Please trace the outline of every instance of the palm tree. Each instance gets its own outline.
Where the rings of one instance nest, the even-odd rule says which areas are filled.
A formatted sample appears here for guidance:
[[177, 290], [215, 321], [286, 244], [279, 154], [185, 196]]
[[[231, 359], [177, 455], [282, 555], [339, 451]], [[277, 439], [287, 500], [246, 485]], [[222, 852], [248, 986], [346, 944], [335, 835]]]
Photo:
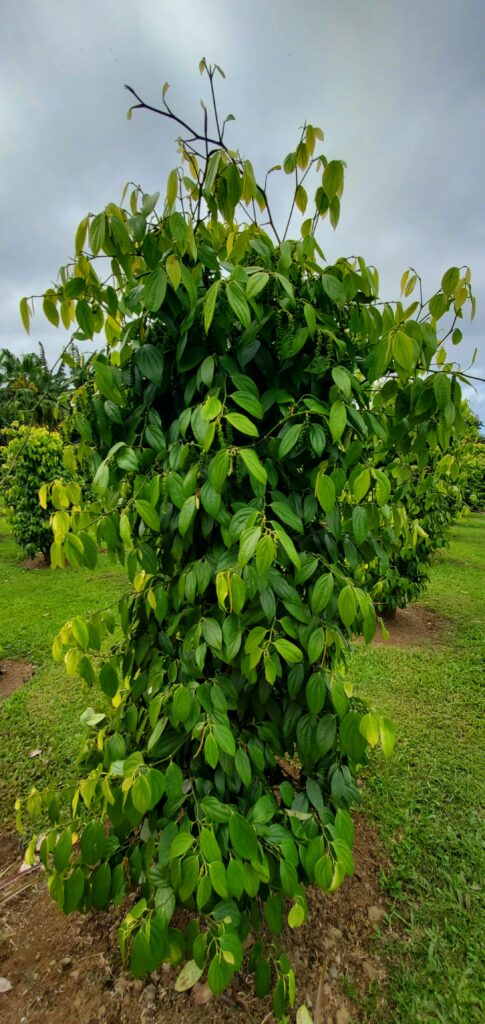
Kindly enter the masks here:
[[0, 350], [0, 427], [4, 427], [15, 421], [28, 424], [45, 426], [52, 428], [58, 418], [60, 399], [66, 387], [66, 373], [64, 364], [60, 363], [56, 370], [49, 370], [43, 346], [39, 343], [40, 354], [30, 353], [17, 356], [7, 349]]

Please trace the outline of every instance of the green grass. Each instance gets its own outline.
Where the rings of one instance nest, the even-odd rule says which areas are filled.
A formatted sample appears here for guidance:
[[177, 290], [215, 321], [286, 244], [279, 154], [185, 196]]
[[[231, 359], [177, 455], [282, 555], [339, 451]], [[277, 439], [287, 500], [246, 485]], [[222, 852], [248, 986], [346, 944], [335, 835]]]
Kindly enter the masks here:
[[357, 691], [396, 720], [399, 738], [393, 758], [386, 762], [380, 755], [373, 763], [365, 790], [363, 812], [374, 819], [389, 850], [392, 867], [383, 881], [391, 899], [391, 938], [380, 942], [379, 953], [388, 963], [390, 1007], [387, 1014], [367, 1008], [367, 1021], [390, 1021], [402, 1024], [474, 1024], [482, 1021], [485, 990], [483, 961], [484, 917], [481, 890], [485, 876], [483, 809], [485, 769], [483, 668], [485, 651], [485, 517], [473, 517], [453, 527], [450, 548], [436, 556], [429, 588], [420, 604], [449, 618], [449, 628], [440, 645], [416, 649], [383, 647], [360, 649], [353, 658], [352, 673]]
[[[33, 663], [37, 671], [31, 681], [7, 700], [0, 713], [0, 828], [13, 823], [13, 806], [16, 796], [23, 795], [34, 785], [55, 780], [63, 784], [71, 780], [83, 730], [78, 718], [88, 702], [79, 682], [66, 674], [64, 666], [53, 663], [51, 656], [52, 640], [67, 619], [76, 615], [84, 615], [107, 607], [127, 590], [126, 576], [121, 568], [109, 562], [107, 556], [101, 556], [96, 572], [81, 570], [24, 570], [18, 550], [2, 522], [0, 546], [0, 648], [5, 658], [22, 659]], [[32, 759], [28, 754], [35, 749], [41, 749], [41, 755]]]
[[[484, 920], [480, 904], [480, 882], [484, 879], [483, 828], [479, 810], [484, 794], [484, 698], [480, 688], [485, 650], [485, 517], [474, 516], [453, 528], [451, 548], [436, 556], [429, 588], [421, 604], [449, 618], [449, 627], [439, 646], [400, 649], [389, 647], [358, 648], [353, 659], [352, 674], [357, 692], [397, 721], [399, 739], [394, 756], [388, 761], [377, 754], [369, 770], [362, 812], [375, 821], [389, 851], [392, 866], [382, 881], [389, 895], [391, 927], [377, 941], [377, 950], [388, 973], [387, 1010], [375, 1010], [376, 997], [360, 1007], [367, 1024], [477, 1024], [482, 1021], [480, 1000], [485, 994], [482, 954]], [[0, 543], [0, 642], [7, 657], [31, 659], [37, 668], [35, 677], [5, 703], [0, 718], [0, 826], [12, 824], [12, 801], [35, 784], [71, 781], [82, 731], [78, 718], [87, 701], [78, 683], [50, 659], [52, 639], [67, 617], [106, 607], [127, 589], [124, 572], [102, 557], [97, 572], [22, 570], [14, 543], [5, 534]], [[28, 754], [37, 747], [43, 753], [32, 760]]]

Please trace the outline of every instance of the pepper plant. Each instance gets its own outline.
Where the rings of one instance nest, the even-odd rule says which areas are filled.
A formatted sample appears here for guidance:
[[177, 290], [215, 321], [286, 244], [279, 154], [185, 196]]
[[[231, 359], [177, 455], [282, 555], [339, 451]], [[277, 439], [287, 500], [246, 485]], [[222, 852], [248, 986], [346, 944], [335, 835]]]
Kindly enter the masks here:
[[[39, 847], [52, 894], [64, 912], [119, 905], [129, 890], [139, 894], [120, 927], [121, 950], [137, 977], [154, 970], [163, 959], [183, 964], [176, 987], [189, 988], [204, 972], [215, 994], [226, 989], [243, 962], [245, 938], [265, 921], [270, 938], [254, 942], [248, 958], [258, 996], [272, 989], [274, 1013], [282, 1018], [295, 1000], [295, 977], [278, 939], [286, 920], [293, 929], [306, 921], [308, 884], [333, 892], [353, 870], [353, 826], [348, 807], [357, 800], [356, 771], [379, 740], [388, 755], [394, 743], [394, 725], [355, 697], [344, 672], [353, 635], [373, 636], [377, 618], [368, 584], [370, 564], [385, 582], [389, 556], [409, 528], [401, 493], [393, 485], [386, 459], [409, 459], [424, 415], [418, 396], [426, 389], [426, 414], [434, 418], [437, 448], [444, 456], [449, 442], [446, 423], [456, 414], [452, 367], [441, 362], [437, 321], [448, 313], [459, 318], [471, 295], [468, 271], [449, 273], [430, 303], [378, 303], [378, 273], [359, 257], [327, 264], [315, 233], [322, 218], [338, 223], [345, 164], [322, 155], [322, 131], [305, 123], [296, 147], [271, 174], [285, 173], [290, 186], [289, 220], [278, 227], [268, 197], [268, 176], [260, 184], [250, 161], [228, 146], [214, 96], [215, 68], [201, 62], [214, 104], [199, 130], [181, 122], [166, 102], [157, 110], [131, 90], [137, 108], [151, 110], [184, 128], [178, 143], [182, 165], [170, 173], [160, 212], [157, 197], [132, 187], [127, 208], [113, 203], [79, 224], [74, 258], [42, 300], [49, 320], [74, 327], [76, 339], [83, 342], [105, 332], [107, 347], [94, 358], [96, 393], [82, 448], [93, 464], [95, 500], [88, 509], [71, 504], [67, 493], [53, 521], [52, 563], [94, 564], [101, 543], [125, 565], [131, 589], [119, 605], [122, 638], [105, 647], [116, 621], [111, 611], [68, 622], [54, 643], [54, 654], [91, 689], [93, 706], [84, 714], [87, 736], [82, 755], [83, 776], [72, 797], [68, 824], [54, 795], [33, 793], [26, 804], [34, 812], [47, 800], [54, 825]], [[299, 238], [288, 237], [296, 213], [303, 216]], [[20, 310], [27, 328], [33, 306], [25, 299]]]

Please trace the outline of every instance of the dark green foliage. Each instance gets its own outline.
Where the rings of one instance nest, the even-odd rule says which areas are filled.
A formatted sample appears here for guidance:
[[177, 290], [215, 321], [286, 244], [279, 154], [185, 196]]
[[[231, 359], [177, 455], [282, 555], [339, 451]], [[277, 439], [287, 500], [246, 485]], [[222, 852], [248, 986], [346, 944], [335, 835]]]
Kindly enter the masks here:
[[[306, 921], [306, 888], [312, 881], [331, 892], [353, 871], [351, 804], [358, 799], [356, 770], [379, 740], [388, 755], [395, 741], [392, 723], [354, 698], [344, 673], [353, 634], [372, 639], [376, 623], [373, 597], [384, 589], [395, 552], [418, 542], [399, 465], [416, 465], [418, 476], [447, 457], [453, 430], [459, 430], [459, 376], [443, 361], [436, 321], [450, 310], [457, 318], [471, 295], [468, 270], [450, 287], [448, 278], [429, 303], [379, 304], [377, 273], [360, 258], [326, 265], [313, 233], [320, 215], [337, 223], [345, 165], [313, 154], [322, 133], [308, 125], [283, 167], [292, 176], [294, 205], [303, 212], [309, 199], [302, 182], [310, 170], [319, 172], [314, 215], [303, 222], [299, 241], [287, 240], [274, 224], [265, 189], [257, 185], [251, 164], [226, 148], [217, 120], [217, 146], [204, 129], [209, 154], [199, 163], [191, 142], [180, 142], [185, 167], [170, 174], [164, 211], [155, 213], [157, 198], [133, 190], [128, 211], [113, 204], [78, 228], [75, 266], [61, 272], [61, 284], [48, 301], [76, 318], [79, 340], [106, 330], [107, 349], [93, 360], [96, 386], [89, 429], [95, 450], [94, 505], [83, 513], [71, 508], [67, 491], [55, 491], [53, 563], [94, 564], [97, 544], [105, 546], [125, 564], [133, 592], [119, 604], [122, 638], [109, 655], [99, 653], [114, 624], [111, 614], [69, 621], [54, 644], [54, 654], [110, 700], [109, 709], [83, 715], [88, 732], [83, 758], [85, 773], [73, 800], [71, 825], [54, 827], [40, 847], [53, 895], [64, 910], [105, 906], [135, 886], [141, 896], [120, 927], [121, 950], [137, 976], [152, 971], [163, 959], [195, 961], [216, 993], [226, 988], [241, 963], [246, 935], [264, 920], [277, 938], [286, 919], [292, 928]], [[295, 978], [277, 939], [267, 950], [258, 943], [250, 957], [258, 995], [274, 984], [273, 1009], [280, 1018], [295, 999]], [[90, 819], [67, 861], [68, 833], [80, 827], [81, 801]], [[195, 917], [184, 933], [170, 924], [177, 903]], [[111, 280], [95, 272], [97, 253], [111, 257]]]

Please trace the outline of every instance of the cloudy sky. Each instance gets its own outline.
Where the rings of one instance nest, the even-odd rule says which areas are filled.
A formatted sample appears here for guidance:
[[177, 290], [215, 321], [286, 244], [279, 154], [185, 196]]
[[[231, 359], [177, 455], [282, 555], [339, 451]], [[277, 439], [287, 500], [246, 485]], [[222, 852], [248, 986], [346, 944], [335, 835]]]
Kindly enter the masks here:
[[[479, 348], [472, 374], [485, 377], [485, 235], [484, 198], [485, 170], [485, 4], [478, 0], [194, 0], [55, 0], [0, 0], [2, 15], [0, 87], [0, 346], [26, 352], [40, 339], [54, 360], [66, 339], [37, 316], [29, 339], [18, 322], [19, 297], [45, 290], [72, 252], [74, 229], [87, 211], [99, 212], [109, 200], [118, 201], [125, 181], [133, 180], [150, 192], [165, 188], [167, 173], [174, 164], [174, 126], [142, 111], [127, 122], [128, 95], [122, 88], [126, 81], [157, 106], [163, 81], [169, 80], [171, 104], [189, 118], [200, 113], [199, 100], [203, 86], [197, 67], [200, 56], [222, 65], [228, 77], [219, 88], [221, 108], [236, 115], [229, 140], [251, 159], [261, 174], [294, 147], [299, 127], [305, 119], [324, 128], [327, 157], [346, 159], [348, 168], [341, 220], [335, 235], [326, 221], [319, 237], [328, 260], [359, 253], [380, 269], [382, 298], [397, 298], [401, 271], [411, 264], [421, 272], [429, 296], [449, 266], [471, 265], [478, 308], [474, 323], [465, 322], [465, 343], [452, 353], [465, 368]], [[473, 407], [485, 421], [485, 384], [468, 393]], [[284, 175], [273, 185], [276, 210], [284, 210]]]

